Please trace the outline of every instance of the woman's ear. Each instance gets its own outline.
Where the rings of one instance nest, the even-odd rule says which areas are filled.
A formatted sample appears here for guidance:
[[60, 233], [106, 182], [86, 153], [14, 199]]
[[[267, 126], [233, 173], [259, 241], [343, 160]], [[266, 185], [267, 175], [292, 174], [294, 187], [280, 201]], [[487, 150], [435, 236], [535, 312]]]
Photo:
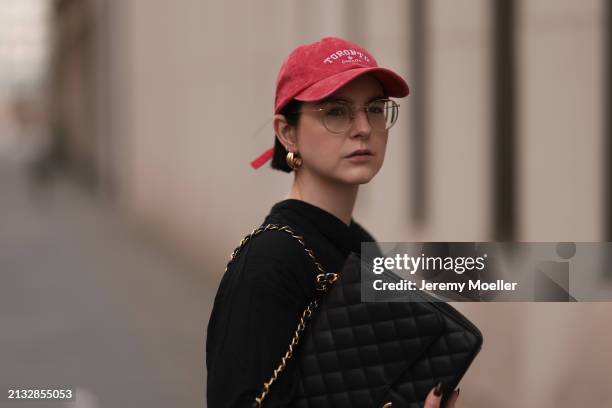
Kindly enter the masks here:
[[289, 124], [284, 116], [280, 114], [275, 114], [273, 118], [273, 127], [276, 135], [280, 142], [285, 148], [288, 151], [293, 152], [297, 151], [297, 140], [296, 131], [295, 127]]

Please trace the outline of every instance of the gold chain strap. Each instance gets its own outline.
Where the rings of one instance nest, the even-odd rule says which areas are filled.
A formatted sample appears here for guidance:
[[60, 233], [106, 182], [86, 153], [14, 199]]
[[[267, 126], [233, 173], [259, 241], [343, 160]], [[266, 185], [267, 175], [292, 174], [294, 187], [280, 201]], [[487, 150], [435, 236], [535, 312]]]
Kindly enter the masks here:
[[[329, 273], [325, 272], [322, 266], [316, 259], [311, 249], [307, 247], [302, 236], [295, 233], [292, 229], [287, 226], [281, 226], [274, 224], [268, 224], [255, 229], [239, 242], [238, 247], [232, 252], [230, 261], [227, 263], [226, 271], [241, 249], [255, 236], [265, 231], [274, 230], [286, 232], [300, 243], [309, 257], [312, 259], [318, 271], [315, 281], [317, 291], [326, 292], [329, 288], [340, 276], [336, 273]], [[280, 373], [285, 370], [287, 364], [293, 355], [294, 349], [298, 344], [301, 336], [306, 327], [306, 323], [318, 306], [317, 299], [313, 299], [308, 305], [303, 312], [285, 355], [281, 359], [280, 363], [273, 373], [270, 379], [263, 384], [263, 389], [259, 396], [255, 398], [254, 406], [260, 408], [263, 404], [263, 402], [270, 390], [271, 385], [277, 380]]]

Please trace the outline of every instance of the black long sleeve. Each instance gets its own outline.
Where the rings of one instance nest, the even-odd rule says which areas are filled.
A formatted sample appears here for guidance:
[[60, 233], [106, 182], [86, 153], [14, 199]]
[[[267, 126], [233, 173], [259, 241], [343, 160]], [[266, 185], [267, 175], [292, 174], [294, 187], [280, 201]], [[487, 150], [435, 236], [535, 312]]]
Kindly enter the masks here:
[[[277, 231], [266, 231], [253, 239], [240, 252], [223, 277], [217, 293], [208, 328], [206, 348], [207, 384], [207, 399], [209, 408], [250, 407], [286, 351], [304, 308], [316, 296], [315, 281], [316, 271], [313, 263], [299, 243], [285, 232]], [[355, 223], [348, 226], [332, 215], [312, 205], [296, 200], [286, 200], [275, 205], [264, 222], [290, 226], [298, 233], [304, 236], [306, 244], [313, 252], [326, 271], [338, 271], [350, 251], [358, 252], [361, 241], [372, 240], [371, 236]], [[281, 406], [290, 400], [295, 382], [291, 380], [296, 373], [292, 362], [274, 385], [266, 403], [268, 407]]]

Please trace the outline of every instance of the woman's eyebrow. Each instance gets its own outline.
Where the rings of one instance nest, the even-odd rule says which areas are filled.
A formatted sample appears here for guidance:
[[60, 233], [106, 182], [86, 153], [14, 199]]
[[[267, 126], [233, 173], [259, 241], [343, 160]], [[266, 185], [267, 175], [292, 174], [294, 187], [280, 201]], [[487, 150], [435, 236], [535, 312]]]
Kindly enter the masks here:
[[317, 101], [317, 105], [321, 105], [330, 102], [342, 102], [351, 103], [352, 101], [348, 99], [346, 99], [339, 97], [328, 97], [318, 102]]
[[[329, 97], [317, 102], [317, 105], [319, 105], [330, 102], [336, 102], [353, 103], [353, 102], [350, 98], [336, 97]], [[378, 99], [382, 99], [386, 98], [386, 96], [381, 94], [379, 94], [368, 99], [366, 103], [369, 103], [373, 101]]]
[[385, 95], [379, 94], [379, 95], [371, 97], [367, 102], [368, 103], [369, 103], [375, 100], [381, 99], [385, 99], [386, 97]]

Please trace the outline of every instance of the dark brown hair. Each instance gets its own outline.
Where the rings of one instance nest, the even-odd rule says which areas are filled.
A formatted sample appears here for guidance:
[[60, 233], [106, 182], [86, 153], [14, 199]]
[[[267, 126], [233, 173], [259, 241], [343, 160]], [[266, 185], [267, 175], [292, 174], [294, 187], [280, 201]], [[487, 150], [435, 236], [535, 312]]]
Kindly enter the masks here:
[[[274, 169], [283, 171], [288, 173], [293, 170], [286, 164], [286, 156], [288, 152], [275, 135], [274, 151], [272, 159], [271, 166]], [[300, 115], [299, 112], [303, 102], [293, 99], [283, 107], [280, 112], [285, 118], [287, 122], [290, 126], [297, 127]]]

